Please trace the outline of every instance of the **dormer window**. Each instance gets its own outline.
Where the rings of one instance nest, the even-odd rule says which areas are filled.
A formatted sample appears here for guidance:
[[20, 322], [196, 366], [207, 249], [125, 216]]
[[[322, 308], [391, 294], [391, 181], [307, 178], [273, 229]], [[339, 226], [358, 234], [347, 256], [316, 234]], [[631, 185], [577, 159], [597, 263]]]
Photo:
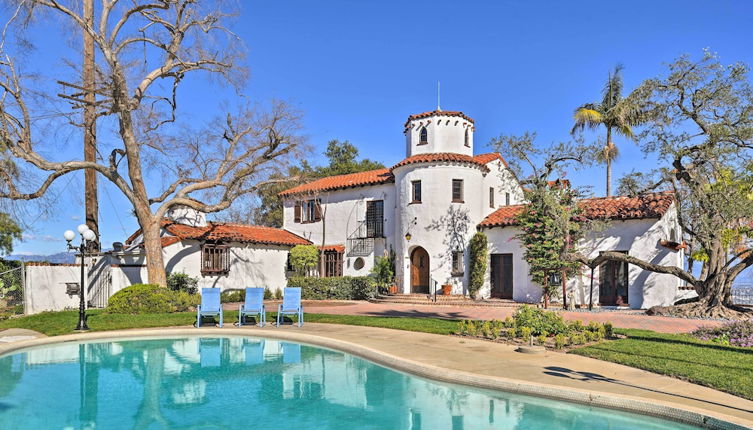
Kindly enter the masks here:
[[467, 128], [465, 131], [464, 140], [464, 144], [466, 147], [470, 147], [469, 132]]
[[422, 126], [419, 133], [419, 145], [428, 144], [428, 132], [425, 126]]

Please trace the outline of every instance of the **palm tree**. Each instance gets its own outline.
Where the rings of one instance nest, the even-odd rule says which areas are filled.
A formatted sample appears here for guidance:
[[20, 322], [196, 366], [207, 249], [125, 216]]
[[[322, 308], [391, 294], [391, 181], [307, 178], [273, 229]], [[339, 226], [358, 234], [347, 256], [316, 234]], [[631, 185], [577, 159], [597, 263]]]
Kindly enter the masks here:
[[573, 134], [586, 128], [595, 129], [603, 125], [606, 129], [606, 140], [604, 145], [597, 154], [597, 160], [606, 164], [606, 195], [611, 196], [612, 161], [619, 155], [618, 149], [612, 140], [613, 133], [619, 134], [630, 139], [634, 138], [632, 127], [639, 125], [643, 119], [640, 105], [632, 94], [626, 98], [622, 97], [623, 84], [621, 73], [623, 66], [619, 64], [609, 74], [607, 82], [603, 90], [602, 102], [596, 103], [586, 103], [575, 110], [574, 117], [575, 123], [571, 132]]

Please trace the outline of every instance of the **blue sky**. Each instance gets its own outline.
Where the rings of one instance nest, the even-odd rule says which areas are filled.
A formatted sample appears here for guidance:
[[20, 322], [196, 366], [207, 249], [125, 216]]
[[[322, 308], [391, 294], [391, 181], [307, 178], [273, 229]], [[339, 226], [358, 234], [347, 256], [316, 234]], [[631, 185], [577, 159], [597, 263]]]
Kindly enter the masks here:
[[[402, 125], [408, 115], [436, 108], [436, 81], [442, 81], [442, 109], [463, 111], [476, 121], [476, 153], [488, 152], [487, 142], [494, 136], [535, 131], [541, 144], [569, 139], [573, 109], [584, 102], [598, 100], [608, 72], [617, 63], [623, 63], [626, 89], [631, 90], [644, 79], [663, 73], [665, 63], [686, 52], [699, 57], [706, 46], [719, 54], [724, 63], [740, 61], [753, 65], [752, 35], [753, 3], [745, 1], [705, 2], [698, 1], [564, 2], [524, 1], [452, 2], [255, 1], [242, 1], [240, 15], [233, 23], [233, 29], [247, 46], [250, 78], [243, 91], [250, 101], [266, 102], [273, 98], [286, 100], [304, 113], [305, 133], [316, 152], [311, 161], [321, 162], [321, 151], [329, 139], [347, 139], [361, 150], [361, 155], [391, 165], [404, 157]], [[15, 244], [16, 253], [53, 253], [63, 251], [62, 231], [77, 226], [83, 213], [81, 175], [61, 179], [54, 192], [58, 205], [50, 214], [38, 215], [30, 208], [30, 227], [24, 240]], [[106, 245], [122, 240], [138, 227], [124, 199], [108, 184], [100, 189], [102, 242]], [[206, 100], [230, 99], [234, 94], [213, 84], [194, 80], [181, 92], [181, 110], [187, 117], [201, 119], [217, 114]], [[649, 169], [654, 160], [645, 160], [635, 144], [617, 141], [623, 153], [614, 168], [614, 180], [633, 169]], [[576, 185], [592, 185], [595, 195], [604, 193], [603, 167], [599, 166], [568, 174]], [[34, 37], [40, 45], [60, 43], [43, 28], [34, 28]], [[31, 61], [37, 64], [54, 57], [55, 50], [47, 50]], [[77, 152], [73, 143], [65, 151]]]

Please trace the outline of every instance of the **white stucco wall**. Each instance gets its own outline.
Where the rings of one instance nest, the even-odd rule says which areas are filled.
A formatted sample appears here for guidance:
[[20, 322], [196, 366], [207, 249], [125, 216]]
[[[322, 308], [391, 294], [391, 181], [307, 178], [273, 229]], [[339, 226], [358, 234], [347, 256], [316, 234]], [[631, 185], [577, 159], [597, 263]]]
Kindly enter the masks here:
[[[286, 264], [290, 247], [230, 242], [230, 267], [227, 275], [201, 275], [201, 255], [200, 242], [193, 240], [188, 240], [172, 244], [163, 248], [166, 271], [170, 273], [184, 273], [199, 279], [199, 288], [218, 287], [224, 289], [239, 289], [249, 287], [264, 287], [273, 290], [284, 288], [287, 284]], [[145, 267], [135, 267], [143, 264], [143, 257], [121, 257], [111, 261], [120, 267], [113, 271], [113, 286], [117, 282], [120, 287], [147, 280]]]
[[[653, 219], [612, 221], [605, 230], [595, 233], [579, 243], [579, 250], [592, 258], [604, 251], [627, 251], [629, 255], [657, 264], [684, 267], [684, 254], [682, 250], [674, 251], [659, 245], [659, 241], [668, 238], [672, 228], [679, 230], [676, 220], [676, 213], [673, 206], [661, 219]], [[670, 305], [682, 298], [687, 297], [688, 292], [679, 290], [682, 281], [672, 275], [653, 273], [629, 264], [628, 300], [630, 308], [643, 309], [658, 305]], [[484, 229], [489, 241], [489, 254], [498, 253], [513, 253], [513, 300], [521, 302], [539, 302], [541, 297], [541, 288], [532, 282], [528, 273], [528, 267], [523, 257], [524, 251], [515, 236], [521, 232], [517, 227]], [[580, 275], [568, 281], [568, 290], [574, 294], [575, 304], [588, 304], [589, 300], [591, 271], [585, 267]], [[594, 284], [593, 303], [599, 305], [599, 269], [594, 270]], [[481, 293], [483, 297], [489, 297], [490, 285], [489, 285], [491, 266], [487, 271], [487, 283]]]
[[[466, 289], [467, 269], [462, 276], [453, 276], [451, 268], [451, 251], [460, 250], [464, 252], [465, 267], [467, 267], [467, 244], [475, 232], [475, 227], [483, 218], [482, 208], [485, 203], [488, 208], [488, 192], [480, 192], [486, 172], [478, 166], [463, 164], [437, 163], [401, 166], [393, 171], [398, 192], [397, 227], [395, 238], [397, 259], [397, 271], [398, 284], [404, 293], [411, 293], [410, 276], [410, 255], [416, 247], [422, 247], [429, 253], [430, 276], [440, 286], [446, 284], [453, 285], [453, 294], [464, 294]], [[452, 179], [462, 179], [464, 187], [464, 203], [452, 203]], [[412, 203], [412, 181], [421, 180], [422, 203]], [[404, 239], [407, 232], [412, 236], [409, 242]]]
[[[316, 195], [299, 197], [303, 200], [315, 198], [321, 199], [322, 213], [322, 221], [310, 223], [295, 223], [294, 218], [294, 207], [296, 198], [288, 198], [283, 202], [284, 218], [283, 228], [309, 240], [315, 245], [321, 246], [324, 235], [324, 245], [342, 245], [346, 246], [343, 265], [343, 274], [347, 276], [367, 276], [373, 266], [375, 257], [384, 255], [385, 250], [389, 250], [395, 230], [395, 188], [393, 183], [379, 185], [353, 188], [320, 193]], [[353, 266], [358, 256], [352, 255], [348, 246], [348, 237], [358, 237], [357, 229], [362, 228], [362, 223], [366, 220], [367, 201], [384, 200], [384, 232], [385, 238], [375, 238], [373, 253], [367, 256], [361, 256], [365, 262], [364, 267], [358, 270]]]
[[34, 314], [46, 311], [55, 311], [78, 308], [79, 304], [79, 295], [70, 296], [66, 295], [66, 282], [80, 282], [80, 265], [25, 265], [25, 286], [24, 290], [25, 310], [26, 314]]
[[[439, 153], [446, 152], [463, 154], [473, 156], [473, 136], [475, 128], [472, 122], [460, 117], [439, 114], [428, 118], [415, 119], [409, 122], [404, 133], [406, 137], [406, 156], [428, 153]], [[428, 144], [419, 144], [421, 127], [427, 127]], [[469, 146], [465, 146], [465, 133], [468, 129]]]

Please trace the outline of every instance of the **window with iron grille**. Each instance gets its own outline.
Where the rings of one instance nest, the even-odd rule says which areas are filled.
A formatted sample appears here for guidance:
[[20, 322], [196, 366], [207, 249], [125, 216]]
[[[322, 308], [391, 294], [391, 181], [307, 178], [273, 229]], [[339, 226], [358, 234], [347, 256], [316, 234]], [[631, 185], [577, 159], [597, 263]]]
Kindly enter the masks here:
[[453, 251], [452, 254], [452, 268], [451, 268], [453, 276], [461, 276], [464, 274], [463, 255], [463, 251]]
[[229, 271], [230, 254], [229, 247], [225, 245], [209, 244], [202, 244], [202, 262], [201, 273], [207, 275], [227, 274]]
[[332, 251], [324, 251], [324, 277], [337, 277], [342, 276], [343, 270], [343, 253], [338, 251], [330, 250]]
[[452, 202], [462, 203], [464, 202], [463, 197], [463, 179], [452, 179]]
[[383, 200], [375, 200], [373, 201], [368, 201], [366, 209], [366, 222], [367, 238], [373, 238], [384, 237], [384, 223]]

